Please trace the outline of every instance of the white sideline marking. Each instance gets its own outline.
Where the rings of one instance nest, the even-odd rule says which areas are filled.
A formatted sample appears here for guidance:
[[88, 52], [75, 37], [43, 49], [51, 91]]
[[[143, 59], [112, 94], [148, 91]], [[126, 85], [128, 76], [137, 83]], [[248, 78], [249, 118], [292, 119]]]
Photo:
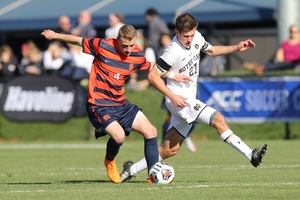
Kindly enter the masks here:
[[[157, 187], [153, 185], [149, 185], [149, 187], [138, 187], [138, 190], [155, 190], [159, 189], [159, 190], [163, 189], [167, 190], [180, 189], [184, 189], [205, 188], [210, 188], [231, 187], [243, 187], [264, 186], [270, 187], [279, 186], [286, 186], [293, 185], [291, 186], [299, 185], [299, 183], [291, 182], [277, 183], [273, 184], [275, 183], [267, 182], [269, 183], [257, 183], [233, 184], [226, 184], [206, 185], [200, 185], [180, 186], [171, 186], [167, 185], [164, 187]], [[46, 193], [61, 192], [65, 192], [65, 190], [15, 190], [13, 191], [0, 191], [0, 195], [2, 193], [33, 193], [31, 192], [38, 193]], [[127, 190], [131, 190], [132, 192], [132, 188], [122, 188], [118, 187], [120, 188], [108, 188], [100, 189], [102, 191], [106, 191]], [[94, 188], [96, 189], [87, 189], [79, 190], [81, 189], [75, 190], [69, 190], [67, 191], [76, 192], [84, 192], [99, 191], [99, 188]]]
[[6, 150], [13, 149], [97, 149], [102, 148], [100, 149], [106, 148], [106, 145], [104, 144], [2, 144], [1, 146], [0, 144], [0, 149], [8, 149]]
[[[186, 166], [182, 165], [184, 166], [179, 166], [177, 170], [180, 169], [178, 170], [184, 171], [188, 168], [193, 169], [202, 169], [200, 168], [207, 169], [212, 169], [217, 168], [223, 170], [229, 170], [227, 169], [234, 170], [238, 170], [245, 169], [245, 170], [249, 169], [253, 169], [252, 165], [248, 165], [230, 166], [212, 165], [204, 165], [190, 166]], [[296, 165], [264, 165], [260, 168], [269, 168], [274, 169], [279, 168], [277, 169], [284, 168], [300, 168], [300, 165], [294, 164]]]

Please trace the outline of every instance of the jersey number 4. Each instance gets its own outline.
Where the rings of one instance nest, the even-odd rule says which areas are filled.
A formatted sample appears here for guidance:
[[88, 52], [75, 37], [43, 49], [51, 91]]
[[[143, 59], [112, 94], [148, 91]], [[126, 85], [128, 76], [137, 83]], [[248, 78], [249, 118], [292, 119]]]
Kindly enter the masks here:
[[114, 78], [117, 80], [121, 79], [120, 78], [120, 73], [118, 73], [114, 75]]

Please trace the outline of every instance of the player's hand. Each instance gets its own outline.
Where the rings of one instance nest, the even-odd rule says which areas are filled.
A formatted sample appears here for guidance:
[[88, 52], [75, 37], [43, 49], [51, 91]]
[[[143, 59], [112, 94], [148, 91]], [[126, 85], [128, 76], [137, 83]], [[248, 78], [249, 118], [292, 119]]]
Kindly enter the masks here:
[[179, 95], [175, 95], [175, 94], [171, 97], [173, 98], [170, 98], [173, 103], [175, 106], [175, 107], [179, 107], [182, 108], [188, 105], [185, 100], [187, 100], [187, 98], [183, 96]]
[[249, 40], [241, 41], [237, 46], [237, 51], [244, 51], [250, 48], [252, 48], [256, 46], [256, 45], [251, 39], [247, 39]]
[[177, 74], [174, 76], [174, 80], [178, 82], [186, 82], [193, 81], [192, 78], [186, 75], [181, 74]]
[[48, 29], [49, 30], [45, 30], [40, 34], [43, 35], [46, 39], [50, 40], [54, 38], [55, 38], [55, 34], [57, 34], [53, 31]]

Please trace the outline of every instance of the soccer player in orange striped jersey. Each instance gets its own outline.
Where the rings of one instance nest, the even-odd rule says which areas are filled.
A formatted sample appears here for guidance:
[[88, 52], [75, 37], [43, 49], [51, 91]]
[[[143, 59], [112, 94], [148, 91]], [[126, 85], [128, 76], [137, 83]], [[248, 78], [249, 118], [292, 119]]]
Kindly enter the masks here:
[[141, 134], [144, 138], [144, 153], [146, 158], [148, 169], [158, 161], [157, 131], [138, 106], [130, 103], [125, 96], [125, 90], [124, 86], [126, 78], [137, 70], [149, 70], [153, 68], [154, 64], [149, 62], [145, 59], [144, 54], [136, 44], [136, 29], [130, 25], [125, 25], [119, 29], [118, 38], [105, 39], [101, 38], [84, 38], [73, 35], [57, 33], [51, 30], [45, 30], [41, 33], [47, 40], [61, 40], [71, 44], [77, 45], [83, 47], [83, 52], [94, 56], [94, 58], [90, 74], [87, 103], [87, 111], [89, 118], [95, 129], [96, 138], [106, 135], [109, 135], [104, 163], [106, 167], [108, 176], [111, 181], [115, 183], [120, 183], [120, 175], [115, 160], [120, 148], [124, 141], [126, 136], [133, 130]]

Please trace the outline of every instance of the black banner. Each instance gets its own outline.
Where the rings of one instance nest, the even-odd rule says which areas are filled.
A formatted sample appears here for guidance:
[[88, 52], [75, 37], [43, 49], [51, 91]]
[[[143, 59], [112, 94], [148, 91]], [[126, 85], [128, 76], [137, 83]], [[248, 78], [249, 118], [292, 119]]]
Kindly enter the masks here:
[[16, 78], [6, 84], [1, 97], [1, 109], [5, 117], [14, 121], [39, 121], [62, 122], [67, 120], [74, 114], [76, 99], [76, 92], [72, 83], [68, 80], [57, 77], [41, 77], [28, 76]]

